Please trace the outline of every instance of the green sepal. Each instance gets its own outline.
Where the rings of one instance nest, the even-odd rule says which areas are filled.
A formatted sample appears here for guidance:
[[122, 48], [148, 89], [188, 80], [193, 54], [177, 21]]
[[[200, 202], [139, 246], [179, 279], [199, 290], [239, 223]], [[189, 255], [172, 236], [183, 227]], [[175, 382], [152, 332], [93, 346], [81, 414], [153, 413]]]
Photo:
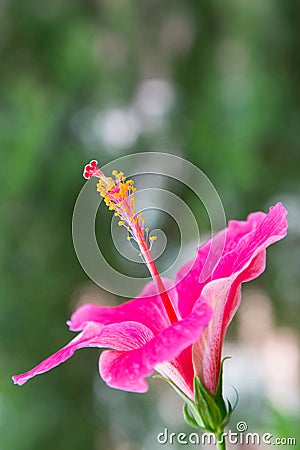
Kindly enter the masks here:
[[189, 406], [191, 406], [193, 405], [193, 401], [171, 380], [160, 375], [154, 375], [153, 378], [157, 378], [162, 380], [168, 383], [176, 392]]
[[223, 366], [224, 362], [231, 357], [227, 357], [222, 360], [220, 367], [220, 372], [219, 377], [215, 398], [221, 414], [221, 417], [224, 419], [227, 415], [228, 411], [227, 410], [226, 404], [223, 397]]
[[229, 358], [224, 358], [221, 363], [219, 379], [215, 395], [211, 394], [204, 385], [199, 377], [194, 376], [194, 382], [195, 402], [205, 427], [209, 431], [217, 435], [223, 432], [225, 427], [229, 421], [237, 402], [237, 400], [233, 407], [228, 399], [227, 402], [227, 406], [223, 397], [223, 365], [226, 359], [231, 359]]
[[225, 428], [228, 423], [230, 419], [234, 409], [231, 404], [231, 403], [228, 399], [227, 401], [228, 405], [227, 406], [227, 413], [222, 423], [223, 430]]
[[227, 413], [223, 421], [223, 429], [225, 428], [229, 421], [234, 410], [237, 405], [238, 401], [238, 393], [234, 387], [234, 391], [235, 390], [237, 396], [236, 400], [233, 406], [230, 401], [227, 398]]
[[200, 415], [204, 425], [206, 429], [210, 432], [215, 433], [219, 432], [223, 420], [221, 414], [220, 410], [216, 402], [215, 396], [212, 395], [206, 388], [199, 377], [195, 376], [194, 379], [194, 385], [195, 405]]
[[186, 411], [190, 410], [193, 415], [193, 419], [188, 412], [190, 420], [192, 421], [187, 422], [190, 426], [193, 420], [193, 424], [197, 424], [197, 428], [205, 430], [205, 428], [195, 404], [174, 382], [160, 375], [156, 375], [152, 377], [154, 378], [158, 378], [167, 382], [185, 402], [186, 408], [183, 413], [184, 413], [184, 417], [186, 421], [185, 411]]
[[183, 413], [185, 421], [187, 424], [196, 429], [204, 432], [206, 431], [206, 428], [205, 428], [197, 423], [197, 421], [191, 415], [189, 411], [189, 407], [187, 403], [185, 403], [183, 407]]
[[232, 407], [231, 401], [227, 400], [227, 405], [223, 397], [223, 365], [225, 360], [230, 358], [224, 358], [221, 363], [219, 379], [215, 395], [211, 394], [198, 376], [194, 376], [194, 402], [172, 381], [160, 375], [155, 375], [154, 378], [158, 378], [167, 382], [185, 402], [183, 409], [184, 418], [187, 424], [196, 429], [203, 432], [207, 431], [216, 435], [219, 436], [223, 433], [225, 427], [228, 423], [238, 400], [238, 395], [235, 403]]

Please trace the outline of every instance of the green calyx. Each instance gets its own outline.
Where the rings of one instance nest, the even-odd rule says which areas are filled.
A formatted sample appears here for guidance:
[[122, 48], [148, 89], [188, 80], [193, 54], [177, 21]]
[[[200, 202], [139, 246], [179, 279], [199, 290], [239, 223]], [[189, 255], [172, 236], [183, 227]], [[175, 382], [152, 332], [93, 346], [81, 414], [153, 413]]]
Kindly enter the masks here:
[[[220, 373], [216, 393], [215, 395], [211, 394], [207, 389], [199, 377], [195, 376], [194, 379], [194, 396], [195, 398], [191, 405], [186, 403], [183, 410], [185, 420], [190, 425], [192, 425], [196, 428], [210, 432], [218, 436], [222, 434], [226, 425], [229, 421], [236, 404], [233, 407], [228, 399], [226, 404], [223, 396], [223, 367], [224, 361], [228, 358], [225, 358], [221, 364]], [[199, 422], [199, 416], [201, 420]]]
[[223, 367], [224, 359], [221, 364], [220, 374], [217, 389], [215, 395], [211, 394], [204, 385], [199, 377], [195, 376], [194, 379], [194, 401], [193, 401], [175, 385], [172, 381], [160, 376], [156, 376], [168, 382], [183, 399], [185, 402], [183, 409], [184, 418], [187, 424], [200, 431], [213, 433], [217, 436], [221, 436], [225, 427], [229, 421], [236, 404], [233, 407], [228, 399], [226, 404], [223, 398], [223, 384], [222, 380], [223, 376]]

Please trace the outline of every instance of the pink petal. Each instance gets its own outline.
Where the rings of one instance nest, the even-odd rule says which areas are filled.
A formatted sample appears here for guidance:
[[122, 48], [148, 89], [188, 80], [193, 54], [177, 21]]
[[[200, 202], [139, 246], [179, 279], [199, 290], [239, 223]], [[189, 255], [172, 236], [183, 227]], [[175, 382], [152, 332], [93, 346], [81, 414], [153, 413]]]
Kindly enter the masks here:
[[280, 202], [276, 204], [276, 205], [270, 208], [268, 214], [256, 213], [250, 215], [250, 222], [254, 228], [249, 232], [243, 235], [239, 235], [235, 242], [235, 247], [229, 252], [223, 256], [219, 264], [213, 274], [212, 278], [215, 279], [220, 277], [229, 276], [233, 273], [242, 269], [261, 250], [266, 248], [270, 245], [286, 236], [288, 224], [286, 218], [287, 212]]
[[142, 324], [134, 322], [125, 322], [120, 324], [104, 326], [96, 323], [90, 322], [86, 326], [83, 332], [78, 335], [68, 344], [57, 352], [46, 359], [34, 368], [26, 373], [12, 377], [15, 384], [21, 385], [36, 375], [43, 373], [50, 370], [70, 358], [76, 350], [85, 347], [97, 347], [99, 348], [108, 347], [117, 349], [121, 351], [128, 351], [141, 346], [153, 338], [153, 333]]
[[[170, 321], [167, 315], [161, 299], [156, 293], [155, 285], [151, 282], [146, 285], [139, 297], [118, 306], [110, 307], [91, 304], [85, 304], [77, 309], [73, 314], [68, 324], [72, 331], [78, 331], [84, 329], [86, 323], [91, 321], [100, 323], [104, 325], [126, 321], [136, 321], [142, 323], [156, 334], [161, 330], [169, 326]], [[175, 308], [177, 309], [177, 293], [175, 289], [172, 289], [173, 282], [169, 280], [164, 279], [164, 284], [172, 301]]]
[[192, 313], [183, 320], [174, 323], [154, 337], [154, 338], [142, 347], [129, 352], [113, 351], [106, 351], [101, 354], [99, 364], [100, 374], [109, 386], [129, 391], [140, 392], [145, 392], [148, 388], [145, 378], [151, 374], [157, 365], [164, 362], [169, 362], [180, 355], [180, 353], [188, 347], [200, 337], [208, 323], [211, 317], [212, 313], [211, 309], [201, 300], [196, 303]]
[[287, 226], [286, 211], [280, 203], [270, 209], [268, 215], [251, 215], [250, 221], [256, 221], [256, 229], [249, 232], [244, 236], [240, 236], [240, 240], [236, 243], [236, 247], [223, 257], [212, 277], [212, 281], [208, 282], [202, 289], [201, 295], [207, 303], [211, 305], [214, 311], [214, 317], [200, 341], [194, 345], [193, 351], [194, 365], [196, 373], [200, 377], [211, 392], [215, 393], [219, 374], [221, 354], [223, 342], [227, 328], [235, 313], [240, 303], [241, 297], [241, 283], [254, 279], [265, 270], [266, 247], [285, 236]]
[[[64, 362], [73, 355], [76, 350], [85, 347], [96, 347], [101, 348], [106, 347], [116, 349], [105, 352], [106, 359], [119, 354], [122, 360], [122, 365], [118, 367], [115, 361], [113, 363], [112, 376], [116, 376], [117, 382], [114, 387], [140, 392], [144, 392], [146, 384], [143, 378], [152, 372], [156, 363], [160, 363], [166, 360], [172, 360], [194, 341], [200, 337], [212, 314], [211, 310], [207, 305], [199, 303], [192, 314], [183, 321], [171, 325], [155, 337], [152, 331], [141, 323], [130, 321], [112, 324], [106, 326], [93, 322], [88, 322], [84, 330], [63, 348], [42, 362], [31, 370], [21, 375], [12, 377], [15, 383], [21, 385], [34, 376], [45, 372]], [[186, 359], [182, 355], [177, 361], [170, 361], [174, 368], [173, 373], [179, 378], [181, 383], [185, 386], [184, 376], [186, 369], [183, 365]], [[125, 360], [131, 361], [130, 365], [124, 366]], [[106, 373], [103, 379], [107, 379], [111, 376]], [[103, 367], [107, 370], [108, 366], [106, 362]]]
[[155, 366], [155, 370], [160, 373], [163, 377], [167, 378], [174, 382], [191, 400], [194, 400], [193, 384], [194, 376], [194, 368], [192, 362], [192, 346], [189, 346], [177, 357], [169, 362], [166, 361]]
[[178, 294], [178, 307], [181, 317], [186, 317], [190, 313], [192, 309], [196, 299], [201, 295], [202, 288], [205, 283], [199, 283], [199, 277], [209, 254], [210, 246], [210, 240], [208, 242], [198, 249], [197, 255], [195, 259], [188, 262], [181, 267], [178, 271], [175, 278], [175, 284]]
[[[126, 319], [136, 319], [150, 324], [151, 327], [157, 334], [159, 329], [166, 329], [170, 324], [169, 320], [166, 314], [161, 300], [159, 296], [153, 296], [155, 289], [154, 284], [149, 284], [142, 293], [143, 297], [136, 299], [117, 307], [111, 308], [92, 305], [85, 305], [75, 312], [70, 323], [71, 328], [83, 328], [83, 331], [67, 345], [56, 353], [45, 360], [31, 370], [21, 375], [12, 377], [15, 383], [21, 385], [34, 376], [52, 369], [72, 356], [76, 350], [85, 347], [112, 348], [123, 353], [127, 353], [136, 348], [144, 347], [147, 342], [152, 340], [154, 336], [153, 332], [148, 327], [141, 323]], [[167, 281], [168, 286], [175, 305], [177, 301], [177, 294], [176, 290], [171, 288], [172, 283]], [[180, 362], [174, 362], [174, 367], [180, 367]]]
[[248, 216], [247, 221], [229, 221], [228, 228], [220, 232], [213, 238], [221, 248], [224, 244], [224, 233], [226, 234], [226, 238], [221, 260], [209, 278], [203, 283], [199, 283], [199, 276], [209, 254], [209, 250], [211, 245], [211, 240], [198, 249], [196, 258], [180, 268], [176, 276], [176, 288], [178, 292], [179, 302], [178, 307], [182, 317], [185, 317], [191, 310], [195, 301], [201, 293], [204, 286], [213, 279], [229, 276], [234, 272], [240, 270], [243, 265], [254, 256], [260, 246], [265, 248], [274, 242], [281, 239], [286, 235], [287, 223], [286, 218], [287, 212], [280, 202], [271, 208], [268, 214], [260, 212], [253, 213]]

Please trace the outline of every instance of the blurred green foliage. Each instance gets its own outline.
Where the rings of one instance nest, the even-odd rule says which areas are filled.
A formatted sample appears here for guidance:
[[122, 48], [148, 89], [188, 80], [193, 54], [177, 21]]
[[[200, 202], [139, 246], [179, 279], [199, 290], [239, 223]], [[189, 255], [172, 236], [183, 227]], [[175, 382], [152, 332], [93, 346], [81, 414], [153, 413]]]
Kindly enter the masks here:
[[[36, 379], [21, 389], [13, 386], [9, 379], [11, 375], [27, 369], [68, 340], [70, 335], [63, 325], [71, 312], [70, 299], [77, 286], [88, 281], [75, 256], [71, 234], [71, 219], [74, 202], [83, 183], [81, 176], [82, 167], [89, 158], [97, 157], [102, 164], [124, 154], [139, 151], [162, 151], [180, 154], [199, 166], [212, 180], [221, 196], [228, 218], [244, 218], [251, 210], [264, 209], [281, 199], [290, 211], [290, 236], [270, 252], [268, 272], [260, 281], [272, 295], [279, 323], [291, 326], [298, 325], [300, 281], [299, 130], [300, 108], [299, 89], [300, 63], [298, 54], [300, 7], [298, 2], [232, 0], [142, 1], [116, 0], [54, 0], [50, 2], [11, 0], [2, 0], [0, 7], [0, 46], [1, 58], [0, 91], [1, 204], [0, 365], [0, 448], [4, 450], [37, 450], [42, 449], [73, 450], [112, 448], [116, 445], [109, 430], [109, 404], [120, 395], [126, 399], [124, 413], [130, 415], [132, 425], [143, 410], [140, 427], [127, 428], [132, 441], [129, 448], [141, 448], [144, 430], [156, 426], [155, 397], [111, 392], [96, 377], [96, 351], [82, 352], [57, 370]], [[97, 120], [114, 108], [132, 108], [142, 83], [148, 79], [163, 79], [175, 99], [170, 109], [166, 106], [159, 123], [142, 128], [129, 140], [110, 146], [111, 134], [106, 140], [98, 136]], [[96, 402], [94, 383], [109, 396], [109, 400]]]

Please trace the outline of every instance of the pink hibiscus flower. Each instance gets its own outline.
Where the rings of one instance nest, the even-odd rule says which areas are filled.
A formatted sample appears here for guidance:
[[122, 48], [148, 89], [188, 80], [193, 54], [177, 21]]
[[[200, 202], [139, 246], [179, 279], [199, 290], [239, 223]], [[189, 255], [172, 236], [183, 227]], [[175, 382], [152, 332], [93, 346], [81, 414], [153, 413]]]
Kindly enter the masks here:
[[[83, 347], [109, 348], [100, 355], [99, 366], [100, 375], [109, 386], [129, 391], [144, 392], [148, 389], [146, 379], [155, 370], [172, 382], [190, 399], [194, 399], [194, 377], [198, 376], [212, 396], [216, 394], [220, 374], [222, 347], [227, 328], [239, 305], [241, 298], [241, 284], [255, 278], [265, 270], [266, 247], [285, 236], [287, 228], [286, 209], [279, 202], [266, 213], [259, 212], [250, 214], [246, 222], [230, 221], [228, 227], [213, 238], [217, 242], [224, 242], [223, 237], [225, 232], [225, 245], [221, 259], [209, 278], [204, 282], [198, 282], [211, 245], [211, 240], [198, 249], [196, 258], [185, 265], [179, 270], [174, 283], [164, 280], [166, 298], [157, 293], [163, 281], [149, 283], [139, 297], [116, 307], [106, 307], [90, 304], [83, 305], [76, 310], [68, 323], [71, 331], [82, 331], [69, 344], [28, 372], [13, 378], [14, 382], [21, 385], [34, 376], [49, 370], [71, 357], [76, 350]], [[151, 256], [148, 246], [145, 250], [147, 258]]]

